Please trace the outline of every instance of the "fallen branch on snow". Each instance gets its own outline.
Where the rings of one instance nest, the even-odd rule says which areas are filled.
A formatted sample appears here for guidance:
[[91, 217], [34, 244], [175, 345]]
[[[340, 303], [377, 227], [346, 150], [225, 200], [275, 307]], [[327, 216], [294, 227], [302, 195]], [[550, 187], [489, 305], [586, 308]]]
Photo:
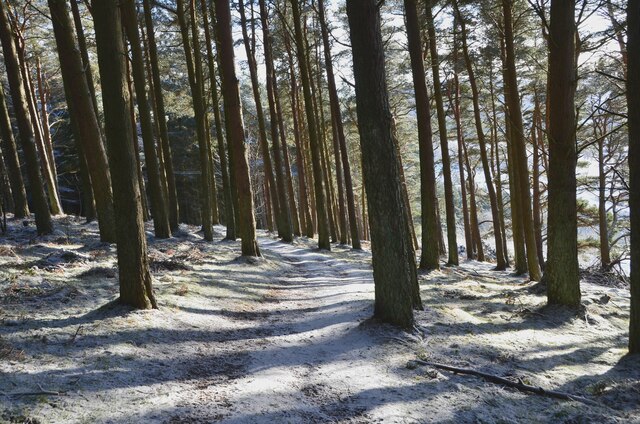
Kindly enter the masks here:
[[12, 397], [19, 396], [36, 396], [45, 395], [58, 396], [65, 395], [67, 392], [52, 391], [43, 389], [39, 383], [38, 385], [39, 391], [25, 392], [20, 392], [10, 393], [0, 392], [1, 393], [6, 396]]
[[512, 381], [502, 377], [466, 368], [460, 368], [447, 365], [420, 360], [414, 360], [413, 362], [418, 365], [429, 366], [439, 369], [446, 370], [458, 374], [472, 375], [483, 379], [492, 383], [498, 384], [513, 388], [523, 392], [527, 392], [559, 399], [576, 401], [595, 406], [603, 406], [602, 404], [581, 396], [573, 395], [568, 393], [545, 389], [541, 387], [532, 386], [519, 381]]

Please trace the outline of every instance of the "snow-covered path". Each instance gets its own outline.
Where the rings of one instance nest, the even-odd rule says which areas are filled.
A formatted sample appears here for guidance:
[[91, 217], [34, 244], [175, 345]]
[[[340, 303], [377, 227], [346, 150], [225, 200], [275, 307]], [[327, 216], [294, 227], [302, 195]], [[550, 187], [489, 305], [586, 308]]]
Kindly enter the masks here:
[[345, 252], [322, 253], [262, 238], [261, 245], [266, 258], [277, 256], [277, 260], [290, 263], [293, 267], [277, 284], [273, 294], [276, 304], [265, 305], [265, 315], [260, 324], [275, 330], [266, 337], [265, 344], [251, 351], [245, 374], [225, 387], [225, 395], [234, 407], [225, 422], [330, 422], [342, 420], [349, 422], [411, 422], [412, 413], [407, 406], [415, 396], [412, 382], [403, 375], [404, 363], [390, 356], [392, 348], [386, 345], [395, 331], [378, 326], [368, 326], [366, 321], [372, 314], [373, 289], [372, 276], [366, 261], [361, 260], [367, 253]]
[[[97, 229], [67, 218], [67, 236], [37, 239], [12, 227], [14, 236], [0, 241], [0, 422], [79, 423], [356, 423], [631, 422], [640, 419], [640, 358], [622, 359], [628, 315], [628, 290], [583, 283], [583, 297], [589, 316], [575, 316], [575, 312], [541, 308], [545, 296], [527, 291], [531, 284], [510, 274], [491, 271], [491, 265], [469, 262], [420, 277], [425, 310], [415, 313], [420, 332], [409, 333], [370, 320], [373, 310], [373, 286], [370, 254], [335, 245], [330, 253], [317, 251], [314, 240], [300, 239], [288, 245], [261, 231], [259, 240], [264, 260], [238, 259], [239, 242], [222, 241], [223, 228], [217, 226], [215, 242], [204, 242], [195, 227], [185, 227], [176, 238], [150, 241], [150, 256], [160, 310], [132, 311], [110, 302], [118, 297], [113, 246], [95, 242]], [[406, 366], [417, 357], [476, 369], [594, 398], [618, 409], [596, 408], [516, 392], [470, 377]], [[604, 294], [612, 301], [600, 302]]]

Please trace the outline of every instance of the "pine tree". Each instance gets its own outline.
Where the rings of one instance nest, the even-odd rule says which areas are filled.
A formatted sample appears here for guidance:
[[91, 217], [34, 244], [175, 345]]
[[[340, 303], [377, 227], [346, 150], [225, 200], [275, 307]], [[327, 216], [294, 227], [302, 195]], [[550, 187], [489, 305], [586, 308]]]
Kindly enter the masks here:
[[396, 147], [393, 139], [392, 120], [386, 85], [384, 56], [379, 9], [377, 0], [347, 0], [347, 10], [352, 46], [358, 122], [362, 152], [364, 179], [366, 190], [371, 231], [375, 293], [375, 316], [384, 321], [408, 328], [413, 322], [413, 309], [421, 307], [414, 251], [408, 224], [408, 216], [402, 194]]

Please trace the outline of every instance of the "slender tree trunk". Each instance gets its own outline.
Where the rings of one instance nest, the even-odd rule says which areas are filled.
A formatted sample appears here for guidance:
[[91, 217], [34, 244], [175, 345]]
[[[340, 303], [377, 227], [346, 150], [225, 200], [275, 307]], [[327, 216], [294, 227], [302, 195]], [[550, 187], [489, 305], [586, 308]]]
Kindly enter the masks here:
[[[450, 107], [453, 112], [454, 118], [456, 125], [456, 130], [458, 154], [458, 165], [460, 181], [464, 230], [466, 255], [467, 259], [475, 259], [473, 237], [470, 222], [465, 174], [464, 155], [464, 138], [461, 120], [459, 102], [459, 86], [457, 80], [457, 71], [454, 70], [454, 77], [452, 85], [452, 90], [449, 91], [449, 99]], [[454, 47], [453, 55], [455, 64], [457, 61], [457, 48]]]
[[151, 110], [147, 99], [144, 64], [140, 36], [138, 31], [136, 6], [133, 0], [125, 0], [121, 7], [125, 31], [131, 47], [132, 61], [132, 73], [140, 120], [148, 181], [155, 234], [156, 238], [169, 238], [171, 234], [167, 206], [161, 180], [157, 154], [153, 132], [153, 126], [151, 116]]
[[575, 41], [575, 2], [552, 0], [551, 5], [549, 36], [549, 69], [548, 76], [549, 98], [549, 158], [548, 181], [548, 251], [544, 279], [547, 285], [548, 302], [552, 304], [562, 304], [576, 307], [580, 305], [579, 267], [578, 261], [577, 242], [576, 159], [576, 122], [574, 98], [577, 80], [575, 61], [576, 50]]
[[29, 211], [26, 192], [20, 166], [17, 149], [9, 116], [6, 104], [4, 89], [0, 83], [0, 136], [2, 143], [2, 147], [3, 157], [5, 161], [10, 185], [13, 198], [13, 210], [15, 218], [20, 219], [27, 217], [29, 215]]
[[[239, 0], [239, 6], [244, 47], [248, 60], [249, 71], [255, 104], [258, 124], [258, 137], [263, 158], [265, 178], [267, 179], [272, 203], [274, 207], [277, 226], [279, 236], [286, 242], [292, 242], [292, 228], [287, 207], [286, 194], [282, 172], [281, 161], [274, 148], [275, 171], [271, 159], [270, 149], [267, 136], [265, 119], [262, 104], [255, 52], [252, 46], [247, 29], [247, 22], [244, 4], [244, 0]], [[274, 146], [278, 145], [276, 116], [271, 116], [272, 142]], [[269, 75], [267, 75], [268, 96], [271, 107], [271, 94]], [[274, 125], [276, 133], [274, 137]]]
[[362, 149], [364, 178], [371, 221], [374, 281], [376, 296], [374, 314], [381, 320], [405, 327], [411, 326], [413, 322], [413, 308], [422, 308], [419, 292], [414, 251], [409, 230], [408, 216], [402, 196], [399, 165], [392, 127], [393, 126], [386, 85], [383, 44], [380, 29], [379, 9], [375, 0], [360, 1], [348, 0], [347, 5], [353, 55], [358, 122]]
[[294, 130], [294, 139], [296, 147], [296, 164], [298, 180], [301, 226], [304, 232], [307, 237], [313, 237], [314, 233], [313, 224], [308, 197], [306, 171], [302, 149], [302, 141], [301, 137], [302, 131], [302, 126], [300, 122], [298, 112], [299, 108], [298, 103], [298, 90], [293, 62], [293, 58], [288, 40], [285, 34], [285, 44], [287, 49], [289, 66], [290, 82], [291, 86], [290, 91], [293, 124]]
[[218, 144], [218, 154], [220, 161], [221, 172], [224, 203], [224, 211], [226, 230], [226, 239], [231, 240], [235, 240], [236, 236], [234, 207], [230, 175], [229, 164], [227, 158], [227, 150], [224, 137], [222, 120], [219, 105], [219, 101], [218, 90], [216, 84], [217, 79], [216, 74], [215, 59], [212, 48], [213, 44], [209, 24], [209, 10], [206, 5], [206, 0], [201, 0], [201, 11], [203, 18], [205, 41], [207, 49], [207, 62], [210, 80], [210, 86], [212, 101], [212, 105], [216, 135], [216, 139]]
[[74, 128], [74, 135], [77, 139], [79, 161], [86, 161], [87, 168], [91, 179], [91, 190], [95, 198], [101, 241], [116, 242], [116, 228], [111, 177], [106, 153], [103, 143], [96, 110], [90, 92], [83, 62], [77, 46], [72, 23], [66, 0], [49, 0], [49, 7], [52, 17], [54, 31], [70, 117]]
[[[47, 91], [45, 87], [44, 77], [39, 58], [36, 58], [36, 72], [37, 90], [40, 103], [40, 119], [42, 124], [43, 136], [43, 144], [44, 144], [48, 161], [51, 166], [51, 170], [56, 191], [59, 197], [59, 191], [58, 178], [54, 155], [50, 129], [49, 125], [49, 116], [47, 106]], [[37, 105], [37, 103], [34, 98], [34, 105]], [[62, 213], [62, 207], [60, 207], [60, 213]]]
[[452, 178], [451, 173], [451, 163], [448, 142], [448, 137], [445, 112], [440, 79], [440, 71], [435, 28], [432, 12], [433, 0], [428, 0], [426, 7], [429, 49], [431, 57], [431, 64], [434, 88], [434, 96], [436, 104], [437, 116], [442, 159], [442, 171], [444, 179], [445, 199], [445, 206], [447, 229], [448, 255], [448, 260], [447, 265], [459, 265], [456, 220], [454, 203], [455, 203]]
[[118, 0], [93, 0], [93, 7], [95, 31], [104, 107], [106, 135], [114, 192], [114, 200], [117, 235], [117, 250], [120, 286], [120, 301], [136, 308], [158, 307], [153, 292], [148, 259], [139, 188], [136, 176], [136, 162], [131, 136], [133, 132], [129, 115], [131, 98], [127, 87], [126, 72], [126, 54]]
[[535, 104], [532, 131], [532, 137], [534, 150], [533, 163], [533, 212], [534, 226], [538, 259], [541, 267], [544, 269], [543, 241], [542, 234], [542, 209], [541, 202], [542, 192], [540, 186], [541, 164], [542, 146], [544, 142], [543, 138], [541, 112], [538, 96], [536, 91], [534, 100]]
[[417, 9], [416, 0], [404, 0], [406, 26], [415, 97], [416, 112], [418, 124], [418, 135], [420, 162], [421, 216], [422, 238], [422, 247], [420, 259], [420, 268], [426, 270], [439, 269], [439, 249], [437, 211], [437, 201], [435, 167], [431, 124], [430, 119], [430, 104], [425, 77], [420, 28]]
[[631, 221], [631, 305], [629, 339], [629, 353], [640, 353], [640, 0], [628, 0], [627, 13], [628, 36], [627, 43], [628, 54], [627, 91], [628, 107], [629, 141], [630, 197]]
[[[196, 124], [196, 131], [199, 149], [200, 167], [200, 190], [201, 202], [200, 207], [205, 240], [209, 241], [213, 240], [212, 221], [212, 205], [210, 185], [210, 178], [211, 172], [209, 160], [209, 145], [206, 128], [207, 122], [203, 96], [203, 75], [201, 71], [201, 66], [199, 42], [197, 35], [197, 22], [195, 22], [195, 5], [190, 3], [191, 21], [191, 27], [185, 15], [184, 0], [177, 0], [176, 7], [185, 54]], [[190, 27], [193, 33], [190, 37], [189, 31]]]
[[239, 228], [242, 241], [242, 256], [260, 256], [260, 252], [257, 244], [253, 203], [253, 197], [248, 165], [245, 150], [244, 128], [240, 98], [238, 80], [235, 73], [230, 7], [226, 0], [215, 0], [217, 21], [216, 30], [221, 66], [222, 87], [228, 139], [234, 151], [233, 157], [239, 207]]
[[13, 104], [14, 111], [18, 127], [18, 137], [21, 143], [27, 170], [27, 174], [38, 234], [46, 234], [52, 232], [53, 228], [49, 207], [44, 189], [42, 185], [42, 180], [33, 130], [28, 109], [27, 98], [22, 80], [16, 48], [12, 36], [12, 31], [7, 17], [6, 6], [0, 1], [0, 41], [2, 45], [6, 72]]
[[[601, 267], [605, 269], [610, 266], [611, 261], [609, 244], [608, 229], [606, 202], [606, 176], [604, 168], [604, 139], [601, 138], [598, 142], [598, 146], [599, 194], [599, 233], [600, 249]], [[597, 134], [596, 137], [600, 137]]]
[[36, 144], [40, 159], [41, 169], [47, 191], [49, 202], [49, 207], [52, 215], [58, 215], [62, 213], [62, 208], [59, 195], [55, 166], [55, 162], [53, 158], [53, 152], [49, 153], [49, 146], [47, 146], [42, 125], [39, 114], [37, 110], [37, 103], [35, 94], [35, 90], [33, 86], [29, 66], [24, 56], [24, 46], [19, 52], [19, 57], [27, 101], [28, 108], [31, 118]]
[[169, 214], [169, 220], [171, 231], [177, 231], [179, 223], [179, 211], [175, 178], [173, 163], [173, 157], [169, 141], [163, 93], [158, 62], [158, 54], [151, 8], [151, 0], [143, 0], [144, 18], [147, 35], [149, 51], [149, 60], [151, 65], [152, 77], [152, 84], [154, 92], [155, 104], [155, 116], [159, 127], [160, 143], [166, 172]]
[[500, 151], [498, 135], [498, 123], [496, 101], [493, 79], [494, 75], [492, 66], [490, 69], [490, 82], [491, 104], [492, 115], [491, 136], [491, 166], [494, 177], [494, 183], [496, 187], [497, 202], [499, 209], [499, 215], [501, 226], [503, 245], [503, 249], [505, 253], [505, 260], [509, 266], [509, 258], [507, 242], [505, 215], [505, 206], [503, 198], [502, 183], [502, 170], [500, 158]]
[[129, 113], [132, 131], [131, 138], [134, 149], [135, 159], [136, 157], [138, 182], [141, 198], [141, 203], [143, 214], [143, 221], [146, 222], [152, 218], [150, 218], [146, 188], [142, 170], [143, 165], [140, 154], [137, 127], [136, 115], [133, 100], [134, 96], [133, 81], [131, 74], [131, 69], [128, 55], [125, 64], [127, 85], [131, 102], [129, 102]]
[[513, 0], [503, 0], [504, 30], [506, 59], [505, 74], [507, 81], [506, 99], [509, 109], [509, 117], [512, 129], [514, 150], [516, 154], [514, 165], [517, 169], [519, 184], [521, 215], [525, 240], [529, 278], [533, 281], [539, 281], [541, 277], [541, 272], [538, 260], [535, 232], [532, 215], [530, 185], [524, 131], [517, 80], [512, 15]]
[[496, 270], [502, 270], [506, 269], [506, 257], [503, 249], [502, 234], [496, 195], [487, 154], [485, 136], [482, 124], [479, 102], [479, 93], [476, 82], [472, 63], [467, 44], [466, 24], [460, 13], [458, 6], [458, 0], [454, 0], [453, 5], [454, 5], [455, 13], [461, 28], [463, 54], [472, 91], [472, 97], [474, 113], [474, 117], [484, 175], [490, 200], [496, 250]]
[[318, 245], [320, 249], [331, 250], [330, 240], [328, 215], [325, 202], [325, 197], [323, 183], [323, 177], [321, 151], [321, 145], [317, 128], [318, 128], [316, 118], [314, 111], [307, 57], [302, 30], [301, 16], [297, 0], [291, 0], [295, 33], [295, 42], [297, 53], [301, 79], [304, 95], [304, 99], [307, 122], [307, 127], [311, 150], [315, 200], [318, 232]]

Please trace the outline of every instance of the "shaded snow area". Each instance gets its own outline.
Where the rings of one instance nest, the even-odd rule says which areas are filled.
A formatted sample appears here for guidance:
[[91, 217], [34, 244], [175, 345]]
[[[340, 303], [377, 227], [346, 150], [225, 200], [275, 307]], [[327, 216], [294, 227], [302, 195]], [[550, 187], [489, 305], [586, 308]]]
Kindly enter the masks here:
[[[332, 252], [317, 252], [314, 240], [301, 239], [286, 245], [264, 232], [258, 232], [264, 259], [239, 260], [239, 242], [222, 241], [224, 228], [217, 227], [214, 243], [204, 243], [197, 227], [184, 226], [173, 240], [150, 240], [150, 255], [159, 310], [131, 311], [115, 303], [118, 288], [114, 246], [98, 242], [96, 225], [66, 217], [57, 219], [55, 235], [35, 238], [33, 227], [13, 222], [0, 244], [0, 422], [51, 423], [358, 423], [381, 422], [387, 423], [640, 422], [640, 358], [624, 357], [629, 313], [628, 288], [583, 283], [583, 308], [579, 311], [544, 307], [545, 297], [533, 284], [505, 272], [493, 272], [490, 264], [469, 263], [420, 276], [425, 310], [417, 313], [416, 329], [407, 332], [371, 320], [373, 295], [370, 254], [335, 245]], [[478, 370], [516, 381], [586, 397], [593, 405], [524, 393], [477, 378], [416, 364], [416, 359]]]

